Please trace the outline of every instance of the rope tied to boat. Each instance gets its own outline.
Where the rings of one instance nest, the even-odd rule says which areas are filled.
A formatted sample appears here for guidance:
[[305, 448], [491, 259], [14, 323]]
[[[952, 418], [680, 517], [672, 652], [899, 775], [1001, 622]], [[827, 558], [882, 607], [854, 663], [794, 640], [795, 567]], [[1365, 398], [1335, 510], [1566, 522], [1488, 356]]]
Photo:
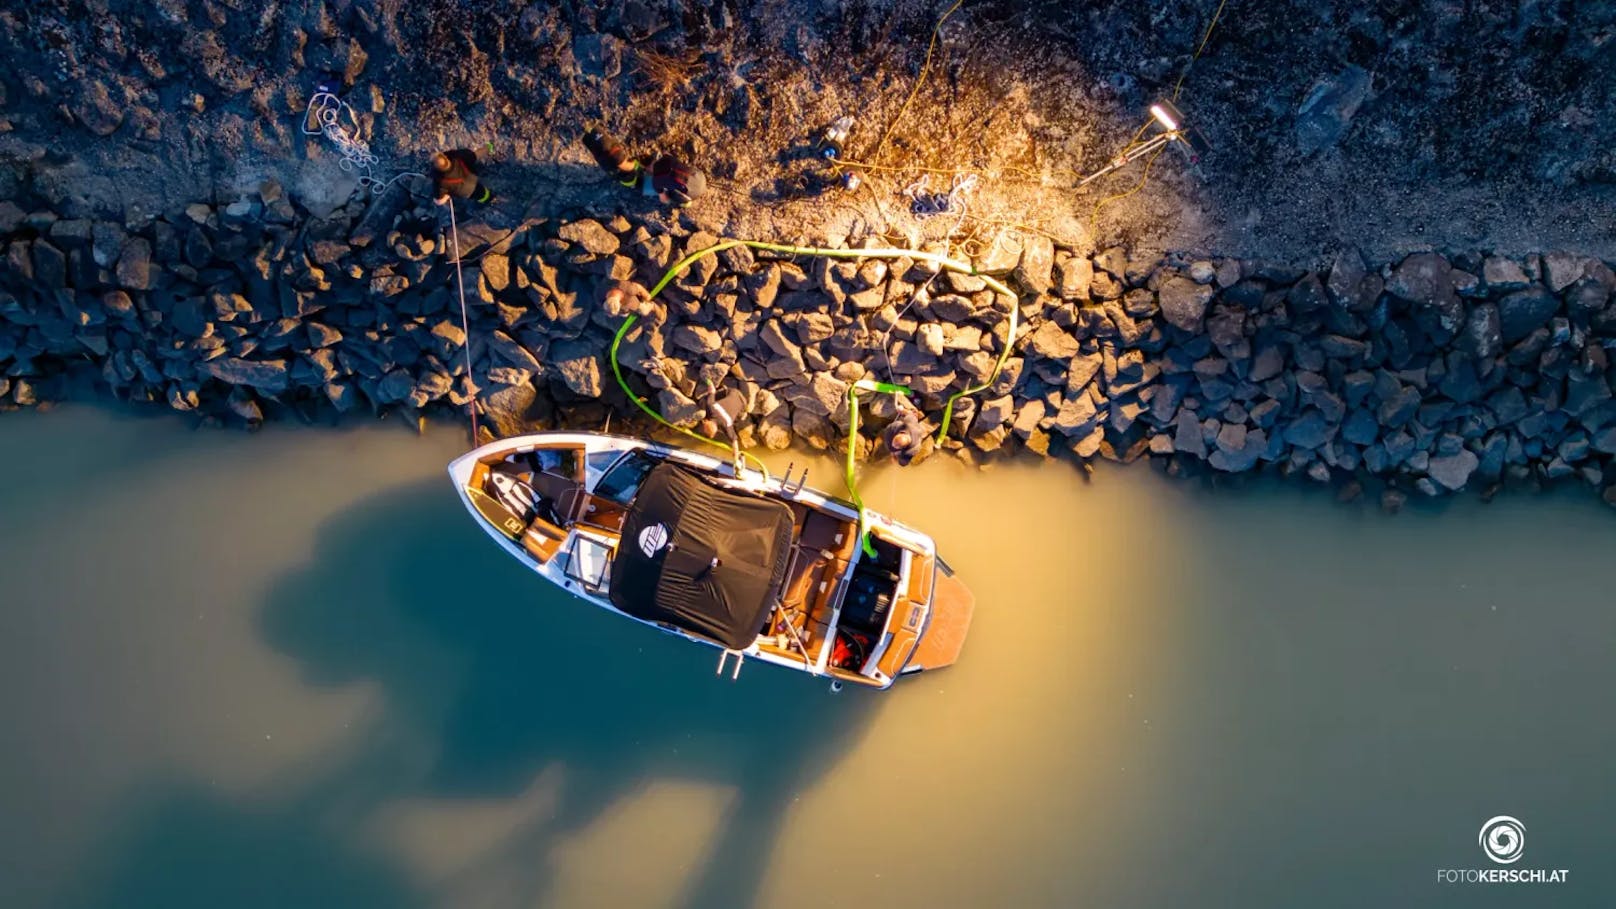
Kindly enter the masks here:
[[461, 252], [458, 236], [457, 221], [452, 198], [447, 204], [450, 216], [450, 224], [463, 333], [463, 349], [468, 397], [467, 408], [470, 429], [471, 443], [474, 447], [478, 444], [477, 429], [477, 387], [473, 373], [472, 357], [470, 348], [471, 338], [469, 327], [469, 317], [465, 293]]

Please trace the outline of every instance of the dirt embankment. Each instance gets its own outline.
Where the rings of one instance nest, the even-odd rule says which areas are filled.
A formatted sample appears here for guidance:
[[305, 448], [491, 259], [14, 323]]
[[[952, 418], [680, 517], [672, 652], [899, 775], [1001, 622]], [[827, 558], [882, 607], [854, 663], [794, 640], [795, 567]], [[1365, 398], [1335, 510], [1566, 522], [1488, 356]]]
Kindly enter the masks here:
[[[513, 216], [633, 206], [590, 170], [577, 140], [588, 122], [600, 120], [639, 147], [677, 150], [701, 160], [718, 179], [694, 216], [718, 231], [781, 239], [858, 228], [896, 235], [951, 235], [966, 251], [1013, 231], [1041, 231], [1076, 248], [1151, 247], [1316, 264], [1347, 244], [1380, 261], [1418, 248], [1616, 254], [1616, 2], [1409, 1], [1280, 3], [966, 2], [947, 17], [920, 83], [931, 31], [950, 3], [621, 0], [604, 4], [457, 0], [48, 0], [0, 11], [0, 49], [12, 64], [0, 77], [0, 195], [74, 216], [109, 215], [136, 222], [199, 200], [228, 202], [272, 176], [313, 211], [334, 209], [355, 187], [327, 142], [302, 136], [299, 124], [318, 85], [331, 85], [355, 108], [382, 177], [418, 168], [424, 152], [452, 143], [482, 150]], [[1177, 90], [1180, 104], [1214, 147], [1195, 168], [1172, 154], [1156, 160], [1142, 186], [1140, 163], [1081, 192], [1070, 187], [1129, 142], [1151, 101]], [[815, 130], [845, 112], [859, 117], [849, 154], [873, 164], [860, 191], [798, 198]], [[924, 173], [934, 167], [931, 189], [948, 186], [956, 169], [979, 176], [958, 219], [916, 219], [901, 192]], [[1216, 9], [1222, 13], [1200, 56], [1188, 66]]]

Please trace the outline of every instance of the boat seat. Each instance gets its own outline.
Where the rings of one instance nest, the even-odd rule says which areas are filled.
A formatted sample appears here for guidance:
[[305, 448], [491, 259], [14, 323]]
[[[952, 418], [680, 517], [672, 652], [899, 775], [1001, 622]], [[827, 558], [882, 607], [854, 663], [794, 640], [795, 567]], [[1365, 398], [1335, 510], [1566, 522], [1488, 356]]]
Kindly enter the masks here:
[[521, 536], [521, 543], [524, 549], [541, 564], [548, 562], [561, 548], [568, 534], [566, 530], [540, 517], [536, 517]]
[[831, 560], [823, 552], [799, 548], [782, 602], [790, 609], [806, 609], [812, 597], [816, 584], [825, 577], [826, 569]]
[[804, 519], [798, 540], [798, 544], [805, 549], [840, 554], [852, 535], [846, 522], [818, 511], [810, 511]]

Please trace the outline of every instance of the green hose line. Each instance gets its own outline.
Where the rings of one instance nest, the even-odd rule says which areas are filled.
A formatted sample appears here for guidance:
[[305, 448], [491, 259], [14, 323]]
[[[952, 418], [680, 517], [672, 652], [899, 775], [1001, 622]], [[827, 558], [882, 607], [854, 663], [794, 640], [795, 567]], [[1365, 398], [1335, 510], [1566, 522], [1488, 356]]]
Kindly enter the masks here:
[[[988, 288], [1010, 299], [1009, 325], [1006, 340], [990, 374], [981, 384], [965, 388], [950, 396], [946, 403], [936, 439], [939, 444], [946, 439], [956, 402], [962, 397], [979, 393], [992, 386], [998, 379], [1014, 345], [1020, 307], [1018, 296], [997, 278], [981, 274], [971, 265], [941, 254], [902, 248], [836, 249], [798, 246], [737, 239], [728, 239], [687, 255], [672, 265], [649, 291], [647, 299], [654, 299], [683, 271], [700, 259], [738, 246], [790, 255], [812, 256], [838, 259], [905, 258], [929, 262], [951, 272], [980, 277]], [[630, 314], [617, 332], [610, 349], [612, 370], [620, 387], [634, 404], [659, 423], [702, 442], [728, 450], [730, 446], [670, 422], [632, 391], [623, 376], [617, 357], [620, 342], [638, 318]], [[866, 554], [876, 555], [866, 533], [865, 510], [856, 489], [853, 465], [858, 431], [856, 392], [859, 382], [849, 388], [850, 420], [846, 478], [848, 488], [859, 514], [860, 534]], [[864, 382], [865, 390], [910, 394], [909, 389], [888, 383]], [[755, 457], [743, 452], [741, 456], [756, 464], [767, 478], [767, 471]]]
[[[710, 438], [687, 428], [676, 425], [666, 419], [639, 396], [632, 391], [623, 377], [617, 355], [621, 341], [628, 331], [637, 320], [637, 316], [630, 314], [614, 336], [609, 355], [613, 372], [619, 385], [627, 396], [634, 404], [660, 424], [702, 442], [730, 451], [730, 446], [718, 440]], [[769, 473], [766, 466], [754, 456], [741, 451], [742, 458], [751, 461], [767, 480]]]
[[855, 456], [857, 445], [855, 440], [859, 437], [859, 408], [857, 396], [859, 391], [868, 390], [882, 393], [910, 395], [911, 390], [905, 386], [870, 380], [861, 380], [850, 385], [848, 391], [849, 419], [850, 423], [846, 457], [844, 479], [858, 514], [858, 531], [861, 544], [866, 555], [876, 558], [877, 554], [869, 539], [866, 509], [857, 490]]
[[677, 275], [699, 259], [738, 246], [743, 246], [790, 255], [802, 255], [841, 259], [908, 258], [931, 262], [942, 268], [956, 273], [980, 277], [990, 289], [1009, 298], [1011, 303], [1007, 340], [995, 362], [993, 370], [983, 383], [963, 389], [951, 396], [946, 403], [937, 438], [939, 444], [946, 438], [953, 411], [959, 398], [980, 393], [996, 382], [1013, 346], [1019, 319], [1019, 297], [997, 278], [981, 274], [971, 265], [941, 254], [901, 248], [841, 249], [805, 247], [748, 240], [730, 239], [688, 255], [674, 264], [651, 290], [648, 296], [654, 299]]

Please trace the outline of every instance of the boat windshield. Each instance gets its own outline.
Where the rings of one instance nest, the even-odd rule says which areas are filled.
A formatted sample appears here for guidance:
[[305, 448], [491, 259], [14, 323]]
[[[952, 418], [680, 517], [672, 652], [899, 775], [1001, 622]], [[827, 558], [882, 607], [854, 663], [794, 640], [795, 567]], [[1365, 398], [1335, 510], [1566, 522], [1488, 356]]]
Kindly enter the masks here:
[[646, 476], [661, 460], [637, 449], [625, 455], [610, 469], [604, 474], [594, 488], [593, 493], [596, 497], [626, 505], [631, 503]]

